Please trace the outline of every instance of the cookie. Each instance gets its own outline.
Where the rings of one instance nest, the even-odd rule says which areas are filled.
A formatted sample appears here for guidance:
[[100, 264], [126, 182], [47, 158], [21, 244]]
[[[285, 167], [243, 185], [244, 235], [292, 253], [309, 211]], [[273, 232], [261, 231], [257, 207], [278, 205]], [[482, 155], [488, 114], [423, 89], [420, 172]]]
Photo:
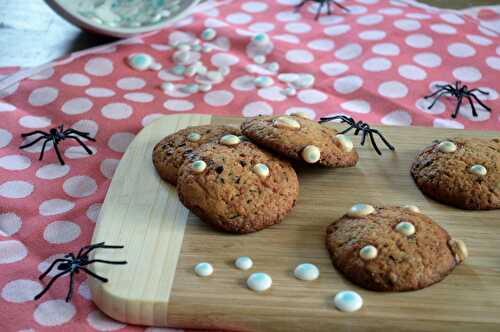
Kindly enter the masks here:
[[267, 148], [289, 158], [304, 161], [311, 164], [318, 164], [331, 167], [347, 167], [354, 166], [358, 160], [358, 155], [354, 148], [351, 140], [346, 135], [339, 135], [335, 129], [320, 124], [305, 117], [300, 114], [289, 116], [264, 116], [246, 120], [242, 123], [241, 127], [243, 134], [249, 138], [252, 142]]
[[299, 192], [298, 178], [294, 170], [288, 162], [280, 159], [262, 150], [252, 143], [247, 141], [238, 141], [223, 137], [221, 140], [223, 144], [215, 143], [209, 143], [202, 146], [191, 155], [180, 168], [177, 186], [178, 195], [182, 203], [201, 219], [221, 230], [234, 233], [251, 233], [281, 222], [294, 206]]
[[334, 266], [352, 282], [367, 289], [378, 291], [405, 291], [422, 289], [442, 280], [459, 264], [467, 257], [467, 249], [463, 241], [452, 239], [446, 231], [424, 214], [418, 212], [412, 207], [373, 207], [362, 204], [357, 204], [345, 215], [330, 225], [327, 229], [326, 245], [329, 251]]
[[216, 141], [226, 134], [240, 135], [240, 130], [236, 128], [227, 126], [203, 125], [205, 126], [188, 127], [164, 138], [154, 147], [152, 156], [154, 166], [161, 178], [170, 183], [176, 186], [178, 169], [184, 161], [187, 154], [192, 153], [193, 150], [206, 143]]
[[436, 200], [449, 205], [470, 210], [484, 210], [500, 208], [500, 138], [490, 139], [468, 138], [454, 138], [436, 142], [418, 154], [411, 168], [411, 173], [418, 188], [426, 195]]

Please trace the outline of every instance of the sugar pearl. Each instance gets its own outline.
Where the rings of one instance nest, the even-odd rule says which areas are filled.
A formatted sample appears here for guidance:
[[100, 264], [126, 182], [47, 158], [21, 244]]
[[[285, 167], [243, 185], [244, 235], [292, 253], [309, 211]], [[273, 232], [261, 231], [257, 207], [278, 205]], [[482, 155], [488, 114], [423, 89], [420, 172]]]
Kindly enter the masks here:
[[474, 165], [469, 168], [469, 172], [473, 174], [481, 176], [485, 176], [487, 173], [487, 169], [482, 165], [477, 164], [475, 165]]
[[337, 293], [334, 299], [334, 303], [337, 309], [344, 312], [354, 312], [360, 309], [363, 305], [363, 301], [361, 296], [357, 293], [353, 291], [342, 291]]
[[280, 67], [278, 63], [276, 62], [272, 62], [267, 65], [267, 69], [274, 72], [278, 72]]
[[256, 55], [253, 59], [253, 61], [257, 64], [264, 64], [266, 61], [266, 57], [263, 55]]
[[197, 68], [197, 74], [200, 75], [206, 75], [208, 70], [207, 71], [207, 67], [203, 65], [198, 65]]
[[172, 58], [175, 63], [178, 64], [186, 64], [189, 58], [189, 52], [187, 51], [183, 51], [179, 50], [174, 53]]
[[274, 80], [272, 78], [265, 76], [260, 76], [256, 78], [255, 78], [254, 82], [257, 87], [262, 88], [269, 87], [273, 85], [274, 84]]
[[441, 152], [450, 153], [454, 152], [457, 150], [457, 146], [453, 142], [449, 141], [444, 141], [438, 144], [438, 148]]
[[253, 262], [251, 258], [247, 256], [241, 256], [237, 258], [234, 263], [237, 268], [241, 270], [247, 270], [253, 267]]
[[200, 36], [203, 40], [208, 41], [213, 40], [216, 36], [217, 32], [213, 29], [212, 28], [208, 28], [204, 30], [203, 30]]
[[272, 279], [268, 274], [259, 272], [251, 274], [247, 280], [247, 286], [252, 290], [258, 292], [262, 292], [267, 290], [271, 287], [272, 283]]
[[359, 253], [360, 257], [364, 260], [370, 260], [376, 258], [378, 254], [378, 252], [377, 248], [371, 245], [367, 245], [360, 249]]
[[416, 213], [420, 213], [421, 212], [419, 208], [417, 206], [413, 205], [406, 205], [402, 207]]
[[312, 87], [314, 85], [315, 79], [313, 75], [309, 74], [299, 74], [299, 78], [292, 83], [298, 88], [305, 89]]
[[353, 150], [353, 144], [352, 140], [348, 137], [342, 134], [337, 134], [336, 137], [337, 141], [341, 146], [344, 151], [349, 152]]
[[188, 67], [187, 68], [185, 71], [185, 76], [190, 77], [194, 76], [197, 72], [198, 69], [196, 65], [192, 65]]
[[214, 271], [213, 267], [210, 263], [204, 262], [200, 263], [199, 263], [195, 266], [194, 270], [197, 275], [201, 277], [206, 277], [212, 275]]
[[262, 163], [258, 163], [253, 167], [253, 171], [259, 176], [263, 178], [265, 178], [269, 176], [270, 172], [268, 166]]
[[220, 83], [223, 79], [223, 74], [218, 71], [208, 71], [206, 75], [207, 79], [213, 82], [214, 83]]
[[211, 90], [212, 88], [212, 84], [208, 83], [200, 83], [199, 86], [200, 91], [205, 92], [207, 92]]
[[282, 73], [278, 75], [278, 80], [279, 80], [286, 83], [291, 83], [299, 79], [299, 75], [294, 73]]
[[299, 117], [301, 118], [310, 120], [311, 119], [308, 113], [304, 112], [296, 112], [289, 114], [292, 116]]
[[165, 92], [169, 92], [174, 91], [175, 87], [175, 85], [173, 83], [169, 82], [164, 82], [163, 84], [162, 82], [161, 89]]
[[191, 50], [191, 45], [190, 45], [186, 43], [181, 43], [176, 46], [176, 48], [180, 51], [187, 51]]
[[212, 46], [208, 44], [204, 44], [202, 47], [201, 51], [204, 53], [209, 53], [213, 51], [213, 47]]
[[230, 146], [239, 144], [241, 141], [238, 136], [233, 135], [231, 134], [227, 134], [229, 135], [225, 135], [220, 139], [220, 143], [226, 145]]
[[183, 65], [178, 64], [173, 67], [172, 67], [170, 71], [174, 74], [180, 76], [184, 75], [185, 71], [186, 71], [186, 67]]
[[286, 96], [295, 96], [297, 93], [296, 89], [292, 86], [288, 86], [288, 87], [282, 90], [282, 93]]
[[321, 152], [319, 148], [313, 145], [308, 145], [303, 149], [301, 154], [304, 161], [308, 163], [315, 163], [319, 161], [321, 156]]
[[142, 71], [150, 68], [154, 61], [152, 57], [150, 55], [143, 53], [138, 53], [130, 55], [127, 59], [127, 62], [131, 68]]
[[269, 37], [265, 34], [258, 34], [253, 37], [252, 42], [253, 42], [259, 45], [265, 45], [269, 43], [270, 41]]
[[192, 50], [196, 52], [200, 52], [202, 50], [202, 46], [199, 44], [194, 45], [192, 46]]
[[159, 63], [155, 63], [157, 62], [153, 63], [152, 63], [150, 67], [151, 70], [158, 71], [162, 69], [162, 65]]
[[190, 133], [187, 137], [188, 141], [195, 142], [200, 140], [201, 139], [201, 135], [199, 133], [194, 132]]
[[194, 161], [191, 165], [192, 170], [196, 173], [201, 173], [206, 169], [207, 165], [203, 160], [196, 160], [198, 161]]
[[403, 221], [403, 222], [398, 223], [395, 228], [396, 231], [404, 235], [409, 236], [413, 235], [415, 232], [415, 227], [412, 223]]
[[462, 263], [468, 256], [468, 250], [465, 244], [462, 240], [458, 239], [451, 239], [447, 242], [453, 252], [457, 263]]
[[230, 72], [230, 68], [227, 66], [222, 66], [219, 68], [219, 72], [224, 76], [227, 76]]
[[318, 268], [318, 267], [313, 264], [308, 263], [304, 263], [297, 266], [294, 271], [294, 276], [298, 279], [306, 281], [310, 281], [318, 279], [320, 272]]
[[354, 204], [350, 209], [347, 214], [350, 217], [361, 217], [366, 216], [374, 212], [375, 212], [375, 208], [373, 206], [366, 204]]
[[195, 83], [190, 83], [188, 84], [187, 84], [182, 87], [182, 91], [186, 93], [195, 93], [199, 91], [199, 85]]
[[273, 126], [279, 128], [299, 129], [301, 128], [300, 122], [290, 117], [285, 116], [281, 116], [273, 120]]

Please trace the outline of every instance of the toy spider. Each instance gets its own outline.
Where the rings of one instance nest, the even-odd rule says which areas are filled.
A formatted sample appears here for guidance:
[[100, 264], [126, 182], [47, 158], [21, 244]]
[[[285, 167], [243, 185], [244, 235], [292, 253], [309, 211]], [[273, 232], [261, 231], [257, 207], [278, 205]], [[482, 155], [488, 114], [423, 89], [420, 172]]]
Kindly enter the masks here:
[[327, 11], [328, 15], [331, 15], [331, 8], [330, 6], [332, 3], [344, 10], [344, 11], [349, 12], [349, 9], [344, 6], [338, 2], [334, 0], [302, 0], [297, 6], [296, 4], [295, 10], [296, 12], [300, 10], [302, 6], [304, 6], [307, 2], [312, 1], [319, 3], [319, 7], [315, 17], [315, 20], [319, 20], [318, 19], [325, 4], [327, 5]]
[[85, 138], [92, 141], [96, 139], [89, 137], [89, 133], [76, 130], [71, 128], [64, 130], [63, 125], [58, 126], [60, 127], [50, 129], [49, 133], [44, 132], [39, 130], [28, 133], [20, 134], [24, 138], [38, 134], [42, 135], [33, 141], [24, 145], [20, 146], [20, 150], [31, 146], [43, 139], [45, 139], [40, 153], [39, 160], [43, 159], [44, 152], [46, 145], [49, 141], [53, 142], [56, 153], [61, 165], [66, 165], [60, 153], [58, 146], [59, 142], [69, 138], [74, 139], [82, 146], [89, 155], [92, 155], [92, 151], [76, 136], [79, 136]]
[[477, 118], [478, 114], [474, 105], [473, 98], [485, 109], [489, 112], [492, 110], [482, 102], [474, 93], [478, 92], [484, 95], [489, 95], [489, 92], [484, 91], [476, 88], [471, 90], [468, 89], [467, 85], [462, 85], [461, 81], [456, 81], [454, 86], [450, 84], [442, 85], [436, 85], [437, 90], [433, 93], [423, 98], [427, 99], [429, 98], [436, 97], [432, 103], [427, 109], [431, 109], [437, 102], [442, 96], [448, 95], [457, 98], [457, 104], [455, 110], [452, 114], [452, 118], [456, 118], [461, 106], [463, 98], [467, 98], [471, 106], [473, 116]]
[[56, 264], [61, 263], [57, 266], [57, 270], [62, 271], [55, 275], [41, 292], [34, 297], [34, 300], [37, 300], [43, 296], [57, 279], [65, 274], [70, 274], [69, 289], [66, 298], [66, 302], [70, 301], [72, 296], [74, 277], [74, 273], [78, 274], [81, 269], [83, 271], [102, 282], [108, 282], [108, 279], [96, 274], [85, 267], [93, 263], [102, 263], [120, 265], [128, 263], [125, 261], [112, 261], [96, 259], [89, 260], [88, 254], [95, 249], [122, 249], [124, 246], [113, 246], [107, 245], [103, 242], [82, 247], [76, 256], [72, 253], [67, 254], [62, 258], [54, 260], [49, 267], [39, 278], [41, 280], [54, 268]]
[[372, 145], [378, 155], [382, 154], [377, 146], [373, 135], [374, 133], [378, 135], [389, 149], [393, 151], [396, 149], [392, 146], [378, 130], [370, 128], [368, 124], [361, 121], [356, 122], [353, 118], [342, 115], [327, 117], [320, 118], [319, 124], [333, 120], [340, 119], [342, 123], [347, 123], [350, 127], [340, 132], [339, 134], [344, 134], [348, 132], [353, 129], [355, 129], [354, 135], [358, 135], [360, 131], [362, 132], [360, 145], [364, 146], [366, 136], [369, 135]]

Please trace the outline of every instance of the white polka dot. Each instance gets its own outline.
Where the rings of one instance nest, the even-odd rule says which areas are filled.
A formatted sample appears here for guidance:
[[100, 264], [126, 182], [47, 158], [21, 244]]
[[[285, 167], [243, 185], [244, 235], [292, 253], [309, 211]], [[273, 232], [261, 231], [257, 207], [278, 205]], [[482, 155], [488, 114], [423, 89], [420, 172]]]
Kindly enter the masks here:
[[320, 66], [320, 70], [325, 74], [329, 76], [336, 76], [342, 74], [348, 70], [350, 68], [345, 64], [337, 62], [336, 62], [334, 63], [327, 63]]
[[350, 60], [354, 59], [358, 57], [362, 54], [363, 50], [362, 46], [358, 44], [353, 43], [345, 46], [335, 52], [335, 56], [340, 59], [343, 60]]
[[490, 39], [479, 35], [473, 35], [469, 34], [465, 36], [469, 41], [477, 45], [486, 46], [490, 45], [494, 42]]
[[457, 15], [450, 13], [444, 13], [440, 15], [441, 19], [449, 23], [454, 24], [464, 24], [465, 22], [462, 18]]
[[295, 21], [300, 19], [301, 17], [300, 13], [293, 11], [286, 11], [284, 12], [280, 12], [275, 16], [277, 20], [285, 22], [291, 21]]
[[482, 75], [478, 68], [467, 66], [464, 67], [459, 67], [453, 70], [453, 76], [458, 80], [466, 82], [474, 82], [479, 81], [482, 77]]
[[124, 90], [134, 90], [143, 88], [146, 84], [146, 83], [143, 79], [135, 77], [127, 77], [121, 79], [117, 81], [117, 87]]
[[345, 20], [344, 17], [336, 15], [327, 15], [325, 16], [320, 16], [318, 20], [319, 23], [323, 25], [328, 25], [337, 24], [342, 22]]
[[419, 53], [414, 56], [413, 59], [416, 63], [422, 66], [430, 68], [435, 68], [440, 66], [442, 62], [442, 60], [440, 56], [434, 53]]
[[78, 293], [84, 298], [87, 300], [91, 300], [92, 299], [92, 295], [88, 284], [88, 280], [85, 280], [85, 281], [81, 283], [78, 289]]
[[35, 295], [37, 295], [43, 289], [41, 284], [37, 281], [32, 280], [28, 279], [19, 279], [8, 282], [2, 289], [1, 296], [5, 301], [13, 303], [22, 303], [32, 301]]
[[227, 16], [226, 19], [229, 23], [236, 24], [245, 24], [249, 23], [252, 19], [252, 16], [242, 12], [236, 12], [238, 13], [233, 13]]
[[97, 222], [102, 205], [103, 204], [97, 203], [90, 205], [86, 212], [87, 217], [92, 221], [95, 222]]
[[45, 80], [51, 77], [52, 77], [55, 72], [55, 70], [51, 67], [49, 67], [30, 77], [28, 77], [32, 80]]
[[79, 146], [74, 146], [67, 148], [64, 152], [65, 157], [66, 157], [70, 159], [77, 159], [88, 158], [88, 157], [96, 154], [96, 148], [91, 146], [88, 146], [92, 153], [90, 156], [83, 147]]
[[284, 101], [287, 97], [282, 93], [282, 89], [277, 86], [270, 86], [272, 87], [263, 88], [258, 90], [258, 95], [262, 98], [271, 101]]
[[384, 17], [382, 15], [376, 14], [371, 14], [363, 16], [362, 16], [357, 19], [356, 21], [358, 24], [365, 25], [374, 25], [380, 23], [384, 20]]
[[481, 90], [489, 93], [489, 95], [484, 95], [480, 93], [478, 93], [476, 94], [479, 99], [482, 100], [495, 100], [499, 98], [499, 95], [497, 91], [491, 88], [482, 86], [481, 87], [477, 87]]
[[95, 87], [97, 88], [89, 88], [85, 90], [85, 93], [90, 96], [92, 97], [101, 98], [110, 97], [115, 95], [115, 92], [112, 90], [105, 88], [99, 88]]
[[74, 203], [63, 199], [51, 199], [45, 201], [40, 204], [39, 209], [39, 213], [44, 216], [49, 216], [64, 213], [71, 210], [75, 205]]
[[394, 26], [399, 29], [405, 31], [415, 31], [421, 28], [421, 24], [419, 21], [410, 19], [399, 19], [394, 22]]
[[9, 131], [0, 128], [0, 148], [2, 148], [8, 145], [11, 141], [13, 136], [12, 135]]
[[249, 103], [244, 106], [242, 111], [242, 115], [246, 117], [252, 117], [260, 115], [272, 115], [273, 113], [273, 109], [268, 103], [260, 101], [256, 101], [258, 102], [253, 102]]
[[285, 5], [293, 6], [297, 5], [302, 1], [300, 0], [277, 0], [278, 3]]
[[300, 39], [297, 36], [286, 34], [282, 35], [279, 35], [273, 36], [273, 38], [278, 40], [287, 42], [288, 43], [296, 44], [300, 43]]
[[220, 90], [218, 91], [213, 91], [209, 92], [204, 95], [204, 101], [209, 105], [216, 107], [224, 106], [229, 104], [234, 99], [234, 95], [230, 92], [225, 90]]
[[265, 11], [268, 9], [268, 5], [265, 3], [264, 2], [250, 1], [251, 2], [247, 2], [242, 5], [242, 9], [248, 12], [253, 13], [257, 13]]
[[334, 47], [335, 45], [333, 41], [326, 39], [318, 39], [311, 41], [306, 45], [310, 48], [314, 50], [328, 52], [326, 51], [331, 51]]
[[43, 326], [59, 326], [64, 324], [70, 321], [76, 314], [76, 310], [73, 304], [65, 302], [64, 300], [49, 300], [38, 305], [34, 312], [33, 317], [37, 323]]
[[237, 78], [232, 81], [231, 86], [233, 89], [241, 91], [251, 91], [255, 89], [254, 79], [255, 79], [253, 76], [245, 75]]
[[422, 69], [414, 65], [401, 65], [398, 70], [399, 74], [403, 77], [410, 80], [423, 80], [427, 78], [427, 73]]
[[111, 150], [122, 153], [125, 152], [128, 146], [133, 140], [135, 136], [134, 134], [125, 132], [121, 132], [123, 133], [116, 133], [112, 135], [108, 141], [108, 145]]
[[399, 8], [383, 8], [385, 9], [380, 9], [378, 12], [385, 15], [399, 15], [403, 13], [403, 10]]
[[[56, 259], [64, 258], [65, 253], [61, 253], [50, 256], [46, 259], [45, 260], [38, 264], [37, 268], [39, 272], [44, 273]], [[57, 269], [58, 268], [55, 268], [50, 271], [47, 275], [48, 277], [52, 277], [59, 273]], [[62, 277], [67, 277], [67, 275], [63, 275]]]
[[446, 109], [445, 105], [440, 101], [437, 101], [435, 105], [430, 109], [428, 107], [432, 104], [433, 100], [434, 99], [428, 98], [430, 99], [420, 98], [416, 103], [416, 107], [422, 111], [426, 113], [434, 114], [438, 114], [443, 113]]
[[447, 24], [434, 24], [430, 26], [430, 29], [435, 32], [441, 34], [446, 34], [448, 35], [457, 33], [457, 31], [454, 27]]
[[314, 120], [316, 117], [316, 112], [313, 110], [309, 108], [301, 107], [292, 107], [286, 110], [286, 114], [290, 115], [294, 113], [303, 113], [307, 114], [308, 118]]
[[236, 64], [239, 62], [239, 58], [231, 54], [227, 53], [219, 53], [214, 55], [213, 55], [211, 59], [212, 64], [217, 67], [231, 66]]
[[352, 112], [357, 113], [368, 113], [371, 111], [371, 107], [369, 103], [367, 101], [361, 100], [352, 100], [343, 103], [340, 105], [342, 109]]
[[148, 103], [154, 100], [154, 96], [150, 94], [146, 93], [128, 93], [124, 95], [124, 98], [131, 101], [141, 103]]
[[350, 76], [346, 76], [338, 79], [334, 82], [333, 86], [336, 91], [342, 94], [347, 94], [352, 93], [356, 91], [361, 88], [363, 84], [363, 80], [361, 77], [352, 75]]
[[405, 40], [406, 44], [412, 47], [417, 48], [426, 48], [432, 46], [433, 42], [432, 38], [426, 35], [422, 34], [415, 34], [408, 36]]
[[491, 68], [496, 70], [500, 70], [500, 57], [491, 56], [486, 59], [486, 64]]
[[0, 184], [0, 196], [6, 198], [11, 198], [15, 199], [24, 198], [28, 196], [33, 192], [34, 188], [33, 184], [29, 182], [23, 181], [8, 181]]
[[[27, 256], [28, 252], [25, 246], [20, 241], [16, 240], [8, 240], [4, 241], [0, 241], [0, 264], [8, 264], [12, 263], [17, 262], [23, 259]], [[6, 268], [2, 268], [3, 271]]]
[[104, 177], [111, 179], [113, 176], [119, 163], [119, 160], [113, 159], [105, 159], [101, 162], [100, 169], [100, 170]]
[[113, 62], [108, 59], [100, 57], [96, 58], [94, 58], [90, 60], [86, 63], [84, 68], [87, 73], [96, 76], [105, 76], [111, 74], [113, 70]]
[[126, 325], [122, 323], [115, 321], [101, 313], [101, 312], [96, 310], [89, 313], [87, 317], [87, 323], [95, 329], [99, 331], [113, 331], [121, 329], [125, 327]]
[[67, 114], [74, 115], [84, 113], [88, 111], [92, 108], [93, 104], [88, 98], [80, 97], [72, 99], [71, 99], [67, 101], [63, 104], [61, 108], [62, 112], [66, 113]]
[[0, 112], [11, 112], [16, 110], [16, 107], [13, 105], [9, 104], [5, 102], [0, 101]]
[[27, 157], [20, 155], [7, 155], [3, 157], [0, 157], [0, 168], [3, 168], [7, 170], [23, 170], [30, 167], [31, 165], [31, 160]]
[[209, 18], [204, 21], [204, 23], [205, 27], [210, 28], [214, 28], [225, 27], [229, 25], [227, 23], [215, 18]]
[[33, 106], [43, 106], [47, 105], [51, 103], [57, 98], [59, 94], [59, 90], [55, 88], [51, 87], [42, 87], [36, 89], [32, 91], [28, 99], [28, 102]]
[[381, 44], [377, 44], [372, 47], [372, 52], [376, 54], [387, 56], [395, 56], [400, 54], [400, 48], [396, 44], [390, 43], [379, 43]]
[[[0, 98], [3, 98], [9, 96], [13, 94], [17, 91], [18, 88], [20, 83], [16, 83], [7, 87], [0, 91]], [[0, 79], [4, 77], [5, 75], [0, 75]]]
[[385, 82], [379, 85], [378, 92], [381, 95], [388, 98], [402, 98], [404, 97], [408, 94], [408, 90], [407, 86], [402, 83], [395, 81], [388, 81], [390, 82]]
[[14, 213], [11, 212], [7, 213], [1, 213], [0, 216], [0, 235], [3, 236], [11, 236], [15, 234], [21, 227], [22, 223], [21, 218], [17, 215]]
[[70, 170], [70, 165], [50, 164], [41, 167], [37, 170], [36, 175], [37, 177], [42, 179], [51, 180], [59, 178], [65, 176]]
[[476, 122], [480, 122], [485, 121], [490, 119], [491, 115], [491, 113], [487, 111], [480, 106], [476, 107], [477, 116], [473, 116], [472, 109], [469, 103], [465, 104], [464, 102], [460, 108], [459, 114], [465, 118], [471, 121]]
[[75, 176], [66, 180], [63, 185], [64, 192], [70, 196], [75, 198], [86, 197], [91, 195], [95, 193], [97, 189], [97, 185], [94, 179], [88, 176]]
[[405, 15], [406, 17], [414, 19], [423, 20], [429, 19], [433, 16], [427, 14], [421, 13], [409, 13]]
[[158, 113], [152, 113], [154, 114], [150, 114], [144, 117], [141, 122], [142, 126], [144, 127], [150, 124], [156, 120], [165, 115]]
[[68, 73], [70, 74], [66, 74], [61, 78], [61, 82], [67, 85], [74, 86], [86, 86], [90, 84], [90, 79], [85, 75], [77, 73]]
[[[87, 132], [92, 137], [96, 137], [99, 127], [97, 123], [95, 122], [96, 121], [83, 119], [76, 122], [71, 126], [72, 128], [83, 132]], [[82, 140], [87, 141], [87, 139], [83, 138], [81, 138]]]
[[437, 118], [433, 120], [433, 127], [438, 128], [445, 128], [460, 129], [464, 129], [464, 125], [456, 120], [446, 119]]
[[324, 29], [324, 33], [329, 36], [338, 36], [343, 34], [347, 32], [352, 29], [351, 28], [350, 25], [344, 24], [339, 24], [341, 25], [336, 25], [328, 27]]
[[186, 111], [190, 110], [194, 108], [194, 104], [188, 101], [184, 100], [175, 99], [171, 99], [166, 101], [163, 105], [166, 109], [173, 111]]
[[168, 36], [168, 41], [170, 45], [175, 45], [179, 43], [191, 43], [196, 37], [193, 33], [189, 33], [181, 31], [174, 31]]
[[357, 0], [357, 2], [368, 5], [370, 5], [378, 3], [378, 0]]
[[387, 33], [381, 30], [367, 30], [369, 31], [364, 31], [358, 34], [359, 38], [363, 40], [381, 40], [385, 38]]
[[47, 117], [41, 116], [31, 116], [27, 115], [29, 116], [24, 116], [19, 119], [19, 124], [24, 127], [29, 128], [42, 128], [50, 126], [51, 122], [51, 119]]
[[[484, 26], [479, 26], [478, 29], [479, 31], [488, 36], [494, 37], [498, 37], [498, 34], [494, 31], [490, 30], [492, 29]], [[483, 24], [487, 25], [487, 21], [483, 21]]]
[[44, 232], [43, 236], [46, 241], [52, 244], [61, 244], [70, 242], [76, 239], [80, 236], [81, 232], [80, 226], [70, 221], [55, 221], [47, 225]]
[[291, 33], [300, 34], [309, 32], [312, 29], [311, 26], [305, 23], [297, 22], [293, 22], [285, 25], [285, 30], [286, 30]]
[[448, 52], [453, 56], [461, 58], [470, 57], [475, 55], [476, 54], [476, 50], [472, 47], [470, 45], [463, 43], [453, 43], [448, 46]]
[[410, 114], [408, 112], [404, 111], [394, 111], [384, 116], [381, 120], [382, 123], [386, 125], [403, 126], [409, 126], [412, 122], [412, 118]]
[[373, 58], [366, 60], [363, 64], [363, 69], [368, 70], [366, 71], [377, 72], [384, 71], [390, 69], [392, 65], [391, 61], [385, 58], [377, 57], [378, 58]]
[[131, 116], [133, 112], [133, 108], [130, 106], [124, 103], [111, 103], [101, 108], [101, 112], [103, 116], [109, 119], [114, 119], [116, 120], [125, 119]]
[[298, 94], [298, 99], [304, 103], [307, 104], [314, 104], [321, 103], [327, 100], [328, 96], [324, 93], [318, 90], [312, 89], [304, 89], [306, 90], [301, 90]]
[[259, 22], [253, 24], [248, 27], [251, 31], [259, 33], [267, 33], [273, 30], [274, 30], [275, 26], [273, 23], [267, 22]]
[[291, 62], [300, 64], [305, 63], [309, 63], [314, 61], [314, 57], [312, 53], [306, 50], [295, 49], [293, 50], [289, 50], [286, 54], [286, 59]]

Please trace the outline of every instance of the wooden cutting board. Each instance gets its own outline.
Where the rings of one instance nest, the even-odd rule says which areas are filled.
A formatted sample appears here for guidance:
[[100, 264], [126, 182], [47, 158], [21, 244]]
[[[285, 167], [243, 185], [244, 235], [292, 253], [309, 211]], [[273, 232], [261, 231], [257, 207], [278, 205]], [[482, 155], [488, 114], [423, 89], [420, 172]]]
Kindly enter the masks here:
[[[408, 331], [451, 330], [457, 331], [500, 330], [500, 211], [463, 211], [434, 202], [420, 194], [409, 174], [409, 168], [416, 153], [435, 139], [457, 136], [499, 137], [499, 132], [478, 132], [424, 128], [380, 127], [397, 149], [395, 154], [384, 148], [382, 157], [378, 156], [369, 145], [359, 147], [360, 161], [356, 167], [344, 169], [297, 168], [300, 180], [300, 196], [295, 208], [283, 223], [251, 235], [231, 235], [214, 231], [188, 212], [179, 201], [174, 188], [160, 180], [151, 163], [151, 153], [154, 145], [165, 136], [187, 126], [206, 124], [239, 124], [243, 119], [190, 114], [163, 117], [143, 129], [130, 145], [117, 169], [100, 214], [92, 243], [125, 244], [124, 250], [99, 250], [95, 257], [129, 261], [125, 266], [93, 265], [94, 272], [109, 278], [110, 282], [104, 284], [90, 278], [93, 300], [103, 312], [120, 321], [140, 325], [254, 331], [351, 331], [355, 330], [388, 331], [404, 329]], [[363, 290], [343, 278], [333, 267], [324, 244], [326, 226], [345, 213], [349, 207], [358, 202], [385, 205], [399, 205], [414, 204], [449, 231], [452, 236], [464, 239], [470, 250], [470, 258], [442, 282], [423, 290], [403, 293], [380, 293]], [[332, 299], [339, 290], [357, 290], [365, 300], [361, 311], [349, 314], [336, 310]], [[257, 271], [266, 272], [273, 277], [273, 287], [262, 295], [246, 289], [245, 281], [250, 274]], [[292, 276], [296, 264], [310, 262], [319, 266], [321, 273], [319, 280], [309, 282], [299, 281]], [[194, 264], [204, 261], [212, 263], [216, 271], [210, 278], [199, 278], [193, 272]], [[249, 272], [234, 269], [233, 260], [242, 254], [253, 257], [254, 267]], [[359, 136], [352, 139], [358, 146]]]

